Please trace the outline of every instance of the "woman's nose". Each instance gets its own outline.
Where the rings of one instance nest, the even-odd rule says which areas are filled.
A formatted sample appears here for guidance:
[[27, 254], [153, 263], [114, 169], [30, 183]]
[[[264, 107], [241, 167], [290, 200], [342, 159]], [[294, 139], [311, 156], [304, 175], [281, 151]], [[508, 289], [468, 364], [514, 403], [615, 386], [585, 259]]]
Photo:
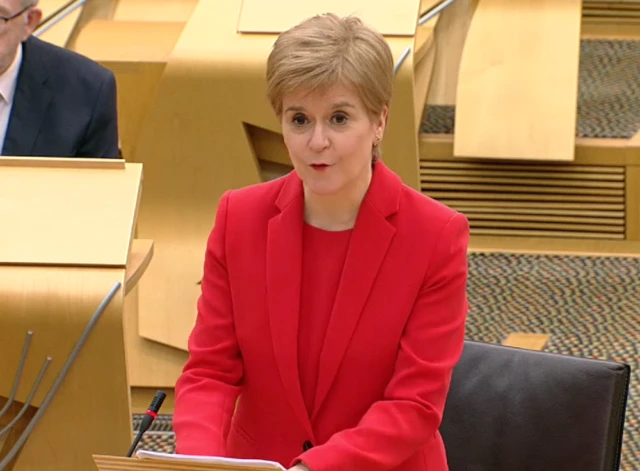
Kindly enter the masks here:
[[313, 151], [318, 152], [323, 150], [329, 147], [329, 139], [327, 133], [323, 125], [318, 124], [313, 127], [312, 133], [309, 142], [309, 146]]

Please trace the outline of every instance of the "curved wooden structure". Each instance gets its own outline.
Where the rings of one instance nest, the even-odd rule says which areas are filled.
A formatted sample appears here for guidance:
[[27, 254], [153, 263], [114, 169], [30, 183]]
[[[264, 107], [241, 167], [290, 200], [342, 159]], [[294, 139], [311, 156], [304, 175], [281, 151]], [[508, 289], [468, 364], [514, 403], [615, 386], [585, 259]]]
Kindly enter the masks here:
[[[125, 453], [131, 441], [132, 427], [124, 321], [125, 294], [134, 288], [150, 261], [153, 244], [149, 241], [132, 242], [141, 182], [141, 165], [114, 161], [63, 159], [0, 158], [0, 214], [4, 229], [0, 236], [0, 408], [5, 410], [0, 416], [0, 469], [16, 471], [77, 470], [93, 469], [91, 453], [101, 452], [117, 454]], [[12, 450], [19, 451], [11, 460]]]

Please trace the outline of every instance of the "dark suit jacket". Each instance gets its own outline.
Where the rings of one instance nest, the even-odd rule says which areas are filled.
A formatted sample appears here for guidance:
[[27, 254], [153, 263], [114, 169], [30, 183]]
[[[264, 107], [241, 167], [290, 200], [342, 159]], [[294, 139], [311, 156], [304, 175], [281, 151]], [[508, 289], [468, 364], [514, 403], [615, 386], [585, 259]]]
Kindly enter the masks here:
[[16, 92], [2, 151], [2, 155], [23, 156], [40, 156], [117, 158], [119, 153], [116, 94], [116, 85], [113, 73], [89, 59], [71, 51], [50, 44], [31, 36], [23, 44], [23, 58], [18, 77]]

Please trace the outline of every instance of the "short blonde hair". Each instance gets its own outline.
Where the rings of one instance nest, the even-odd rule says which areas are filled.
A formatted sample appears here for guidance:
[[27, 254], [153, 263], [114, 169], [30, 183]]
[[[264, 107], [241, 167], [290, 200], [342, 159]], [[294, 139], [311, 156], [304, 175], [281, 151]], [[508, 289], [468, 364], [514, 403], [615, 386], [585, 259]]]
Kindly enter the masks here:
[[[283, 97], [286, 93], [302, 90], [324, 90], [337, 85], [343, 85], [355, 90], [372, 119], [378, 118], [384, 107], [390, 105], [392, 96], [394, 63], [391, 49], [382, 35], [356, 17], [350, 16], [342, 18], [332, 13], [327, 13], [309, 18], [279, 35], [267, 60], [267, 97], [278, 118], [282, 116]], [[379, 150], [376, 145], [374, 156], [379, 157]]]

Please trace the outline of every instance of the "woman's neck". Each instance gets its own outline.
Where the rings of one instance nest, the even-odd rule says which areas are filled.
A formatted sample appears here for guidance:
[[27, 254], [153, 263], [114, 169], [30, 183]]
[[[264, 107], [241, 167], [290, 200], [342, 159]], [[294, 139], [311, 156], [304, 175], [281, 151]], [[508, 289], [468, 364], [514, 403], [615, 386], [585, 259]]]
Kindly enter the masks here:
[[305, 187], [304, 192], [305, 203], [304, 218], [307, 223], [318, 228], [329, 231], [338, 231], [350, 229], [354, 227], [361, 204], [369, 187], [372, 176], [371, 171], [368, 174], [352, 182], [341, 191], [330, 195], [322, 195], [314, 194]]

